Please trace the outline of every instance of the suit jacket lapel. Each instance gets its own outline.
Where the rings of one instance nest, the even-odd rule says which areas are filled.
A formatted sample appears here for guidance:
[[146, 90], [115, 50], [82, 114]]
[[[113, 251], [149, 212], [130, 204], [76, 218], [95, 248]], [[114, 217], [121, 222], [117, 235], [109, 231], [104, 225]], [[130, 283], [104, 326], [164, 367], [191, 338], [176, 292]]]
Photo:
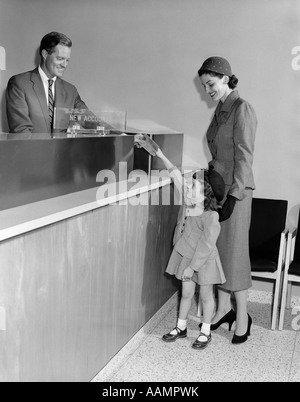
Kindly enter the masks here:
[[33, 84], [33, 89], [37, 97], [40, 104], [43, 115], [45, 119], [46, 124], [50, 131], [50, 125], [48, 107], [43, 84], [37, 68], [36, 69], [32, 71], [31, 78], [31, 80]]

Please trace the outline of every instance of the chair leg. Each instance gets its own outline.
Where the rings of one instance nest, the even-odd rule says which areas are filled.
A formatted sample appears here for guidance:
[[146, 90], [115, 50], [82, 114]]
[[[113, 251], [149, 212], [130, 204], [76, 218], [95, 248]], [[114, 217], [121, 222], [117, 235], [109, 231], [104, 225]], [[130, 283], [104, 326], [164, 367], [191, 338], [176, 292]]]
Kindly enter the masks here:
[[288, 278], [288, 274], [290, 263], [291, 249], [292, 241], [291, 243], [292, 238], [290, 234], [288, 234], [287, 245], [285, 256], [285, 261], [283, 275], [284, 277], [282, 286], [281, 303], [280, 309], [279, 326], [279, 330], [283, 330], [284, 319], [287, 297]]
[[283, 328], [284, 319], [286, 304], [287, 298], [287, 294], [288, 280], [286, 272], [285, 272], [283, 285], [282, 290], [281, 304], [280, 313], [279, 324], [279, 328], [277, 329], [282, 330]]
[[287, 289], [287, 293], [286, 306], [287, 308], [291, 308], [291, 304], [292, 292], [292, 282], [288, 283]]
[[278, 312], [279, 296], [279, 292], [280, 288], [281, 278], [279, 277], [280, 278], [276, 278], [275, 285], [275, 290], [274, 294], [273, 307], [271, 323], [271, 329], [274, 330], [276, 329]]

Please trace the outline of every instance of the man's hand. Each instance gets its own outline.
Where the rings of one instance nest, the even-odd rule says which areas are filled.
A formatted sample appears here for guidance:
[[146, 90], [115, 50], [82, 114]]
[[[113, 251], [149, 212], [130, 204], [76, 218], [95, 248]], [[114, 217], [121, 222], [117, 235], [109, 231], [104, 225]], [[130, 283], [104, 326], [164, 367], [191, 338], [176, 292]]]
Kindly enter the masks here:
[[219, 213], [219, 221], [222, 222], [230, 218], [231, 215], [234, 209], [237, 198], [234, 197], [230, 195], [228, 195]]

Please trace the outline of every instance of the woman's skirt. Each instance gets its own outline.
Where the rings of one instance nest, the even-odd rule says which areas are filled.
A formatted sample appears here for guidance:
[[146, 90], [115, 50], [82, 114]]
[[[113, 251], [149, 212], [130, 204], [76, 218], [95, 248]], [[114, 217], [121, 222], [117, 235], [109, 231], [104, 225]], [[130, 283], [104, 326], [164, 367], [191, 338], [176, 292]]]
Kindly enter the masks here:
[[240, 291], [248, 289], [252, 286], [251, 275], [251, 266], [249, 254], [249, 231], [251, 219], [252, 191], [251, 189], [246, 189], [246, 197], [242, 200], [236, 202], [232, 215], [229, 219], [221, 223], [221, 231], [217, 242], [217, 246], [224, 271], [226, 279], [226, 283], [221, 287], [224, 289], [230, 291]]

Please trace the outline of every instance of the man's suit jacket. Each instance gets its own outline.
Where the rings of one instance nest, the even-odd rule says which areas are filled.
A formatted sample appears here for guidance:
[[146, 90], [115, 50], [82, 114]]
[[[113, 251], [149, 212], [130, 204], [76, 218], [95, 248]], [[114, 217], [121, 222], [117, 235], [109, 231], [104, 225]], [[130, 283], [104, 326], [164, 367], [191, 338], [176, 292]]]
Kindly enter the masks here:
[[[37, 68], [32, 71], [25, 72], [11, 77], [8, 83], [6, 94], [6, 105], [8, 122], [10, 133], [20, 133], [29, 134], [36, 133], [45, 135], [45, 137], [51, 137], [51, 130], [47, 102], [43, 84]], [[55, 107], [86, 109], [88, 108], [81, 99], [75, 86], [57, 77], [55, 84]]]

